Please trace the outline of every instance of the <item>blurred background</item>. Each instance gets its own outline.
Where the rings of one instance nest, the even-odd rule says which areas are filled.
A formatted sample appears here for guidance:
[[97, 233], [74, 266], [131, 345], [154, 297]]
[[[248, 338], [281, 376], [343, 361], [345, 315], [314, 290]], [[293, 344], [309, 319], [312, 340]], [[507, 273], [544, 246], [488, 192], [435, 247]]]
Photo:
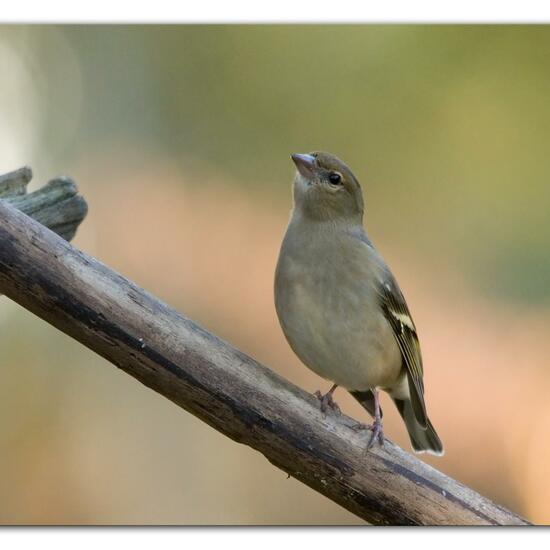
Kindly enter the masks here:
[[[0, 174], [27, 164], [34, 168], [33, 188], [62, 173], [74, 178], [91, 209], [74, 243], [207, 328], [310, 392], [330, 386], [303, 367], [287, 346], [275, 316], [272, 294], [273, 272], [291, 207], [292, 153], [327, 149], [344, 159], [357, 174], [365, 192], [367, 229], [400, 281], [419, 330], [425, 362], [428, 409], [446, 447], [445, 458], [421, 458], [534, 522], [550, 523], [550, 399], [550, 355], [547, 346], [550, 322], [550, 70], [550, 27], [538, 26], [4, 26], [0, 28]], [[4, 297], [0, 299], [0, 524], [353, 524], [361, 521], [272, 466], [262, 455], [221, 435]], [[392, 405], [385, 399], [386, 436], [410, 450], [406, 432]], [[342, 390], [335, 397], [346, 413], [366, 422], [367, 414]]]

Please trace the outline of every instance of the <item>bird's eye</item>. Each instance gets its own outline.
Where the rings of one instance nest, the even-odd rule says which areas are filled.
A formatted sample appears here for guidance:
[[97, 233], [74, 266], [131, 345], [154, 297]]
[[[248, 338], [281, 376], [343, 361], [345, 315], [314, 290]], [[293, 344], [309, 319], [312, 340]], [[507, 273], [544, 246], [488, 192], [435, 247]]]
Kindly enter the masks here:
[[339, 173], [335, 172], [331, 172], [328, 177], [330, 183], [334, 185], [338, 185], [341, 184], [342, 180], [342, 176]]

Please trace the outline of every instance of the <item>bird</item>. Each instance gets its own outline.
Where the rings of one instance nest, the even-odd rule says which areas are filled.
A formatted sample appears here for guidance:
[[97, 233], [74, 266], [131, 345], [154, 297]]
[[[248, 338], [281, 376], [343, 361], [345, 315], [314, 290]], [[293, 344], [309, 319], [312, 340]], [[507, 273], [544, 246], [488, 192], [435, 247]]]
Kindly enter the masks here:
[[424, 396], [423, 365], [417, 330], [402, 292], [392, 272], [369, 238], [363, 225], [364, 201], [361, 186], [350, 168], [332, 153], [316, 152], [290, 155], [297, 169], [293, 185], [293, 207], [276, 266], [274, 288], [275, 307], [282, 330], [290, 347], [306, 367], [333, 384], [326, 394], [315, 392], [324, 414], [330, 409], [341, 412], [332, 395], [338, 386], [346, 389], [374, 419], [372, 424], [358, 424], [357, 428], [371, 430], [367, 450], [377, 441], [381, 447], [384, 443], [380, 390], [389, 394], [404, 421], [414, 452], [443, 455], [443, 445], [427, 415]]

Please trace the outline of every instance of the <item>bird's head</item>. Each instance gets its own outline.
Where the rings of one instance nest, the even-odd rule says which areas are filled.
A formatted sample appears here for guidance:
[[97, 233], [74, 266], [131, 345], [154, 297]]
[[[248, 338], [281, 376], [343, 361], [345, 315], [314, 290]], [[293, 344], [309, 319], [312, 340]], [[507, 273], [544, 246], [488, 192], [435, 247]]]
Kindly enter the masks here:
[[330, 153], [322, 152], [314, 152], [306, 154], [294, 154], [290, 156], [298, 169], [294, 183], [294, 198], [295, 208], [299, 209], [302, 214], [310, 218], [321, 221], [343, 219], [348, 219], [352, 221], [361, 221], [363, 213], [363, 199], [360, 184], [347, 165]]

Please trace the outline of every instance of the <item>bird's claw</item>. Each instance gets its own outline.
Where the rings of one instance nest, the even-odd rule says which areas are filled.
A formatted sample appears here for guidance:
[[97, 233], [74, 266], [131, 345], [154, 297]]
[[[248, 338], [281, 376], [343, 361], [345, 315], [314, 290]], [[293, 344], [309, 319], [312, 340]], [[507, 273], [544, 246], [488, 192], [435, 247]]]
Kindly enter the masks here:
[[351, 429], [357, 432], [359, 432], [365, 430], [370, 430], [372, 429], [372, 425], [368, 424], [360, 423], [362, 422], [358, 422], [350, 427], [352, 428]]
[[382, 423], [375, 421], [371, 427], [372, 434], [366, 449], [369, 450], [378, 439], [379, 446], [384, 447], [384, 437], [382, 427]]
[[369, 450], [374, 444], [377, 441], [382, 448], [384, 445], [384, 438], [382, 424], [380, 420], [376, 421], [376, 419], [373, 424], [369, 424], [357, 423], [350, 428], [357, 432], [364, 430], [369, 430], [372, 432], [366, 449]]
[[330, 391], [323, 395], [318, 389], [314, 394], [317, 399], [319, 399], [320, 403], [321, 412], [326, 416], [328, 409], [330, 409], [337, 414], [341, 414], [341, 410], [337, 403], [334, 400]]

